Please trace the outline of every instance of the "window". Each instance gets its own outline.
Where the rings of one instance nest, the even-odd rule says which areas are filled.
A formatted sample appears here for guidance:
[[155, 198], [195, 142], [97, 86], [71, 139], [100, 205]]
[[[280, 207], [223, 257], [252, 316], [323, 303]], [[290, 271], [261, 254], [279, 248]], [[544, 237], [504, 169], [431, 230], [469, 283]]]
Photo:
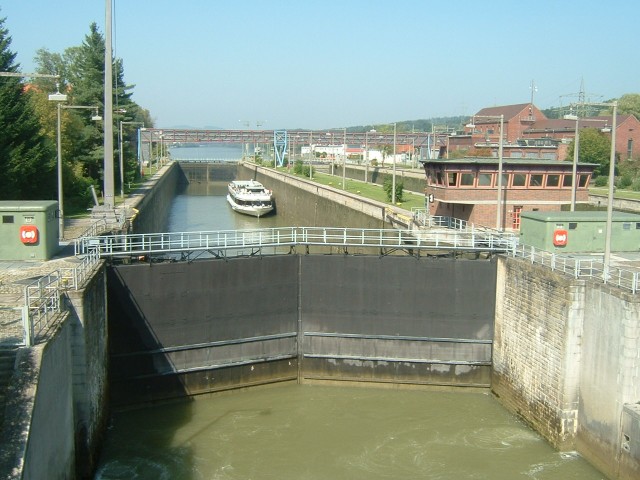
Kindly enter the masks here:
[[475, 175], [472, 173], [463, 173], [461, 174], [460, 185], [463, 186], [472, 186], [474, 185]]
[[436, 174], [436, 181], [438, 185], [444, 185], [443, 177], [443, 173], [440, 171], [439, 170]]
[[9, 224], [14, 223], [14, 216], [10, 215], [3, 215], [2, 218], [2, 223], [5, 224]]
[[459, 172], [448, 172], [447, 175], [447, 185], [451, 187], [455, 187], [457, 185], [458, 173]]
[[489, 173], [479, 173], [478, 178], [478, 184], [477, 182], [478, 187], [491, 187], [492, 183], [493, 175]]
[[586, 187], [588, 183], [589, 176], [588, 174], [584, 174], [577, 177], [579, 178], [578, 185], [580, 187]]
[[631, 159], [633, 154], [633, 139], [628, 139], [627, 146], [627, 159]]
[[[508, 187], [509, 183], [509, 179], [510, 175], [505, 173], [503, 173], [502, 176], [502, 184], [501, 182], [502, 187]], [[497, 187], [498, 185], [498, 176], [496, 173], [495, 178], [495, 182], [496, 182], [494, 186]]]
[[578, 223], [576, 222], [569, 222], [569, 228], [570, 230], [574, 230], [577, 229]]
[[525, 174], [516, 173], [514, 174], [513, 175], [512, 186], [515, 187], [522, 187], [526, 186], [526, 181], [527, 175]]
[[546, 187], [549, 188], [556, 188], [560, 186], [560, 175], [556, 174], [548, 174], [547, 177]]
[[631, 224], [628, 222], [624, 222], [623, 225], [623, 230], [631, 230]]
[[563, 182], [562, 186], [570, 188], [572, 185], [572, 178], [573, 176], [569, 174], [565, 174], [563, 178]]
[[542, 188], [543, 186], [544, 175], [540, 174], [531, 174], [530, 177], [530, 182], [529, 184], [531, 188]]

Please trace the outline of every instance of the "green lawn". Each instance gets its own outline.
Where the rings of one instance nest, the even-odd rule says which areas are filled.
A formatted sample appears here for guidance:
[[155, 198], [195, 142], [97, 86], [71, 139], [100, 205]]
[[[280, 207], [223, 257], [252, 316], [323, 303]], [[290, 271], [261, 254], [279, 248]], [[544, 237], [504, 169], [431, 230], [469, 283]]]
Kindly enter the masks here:
[[[636, 200], [640, 200], [640, 192], [629, 190], [615, 189], [614, 197], [616, 198]], [[596, 195], [608, 195], [608, 187], [593, 187], [589, 189], [589, 193]]]
[[[366, 198], [391, 205], [382, 186], [348, 178], [347, 177], [345, 190], [350, 193], [359, 195]], [[424, 208], [424, 196], [404, 192], [402, 202], [397, 202], [396, 205], [401, 208], [410, 211], [413, 207]], [[314, 172], [312, 181], [316, 183], [333, 187], [338, 189], [342, 189], [342, 177], [329, 175], [329, 174]], [[293, 175], [308, 180], [308, 177], [304, 177], [288, 172]], [[286, 172], [286, 168], [282, 168], [281, 171]]]

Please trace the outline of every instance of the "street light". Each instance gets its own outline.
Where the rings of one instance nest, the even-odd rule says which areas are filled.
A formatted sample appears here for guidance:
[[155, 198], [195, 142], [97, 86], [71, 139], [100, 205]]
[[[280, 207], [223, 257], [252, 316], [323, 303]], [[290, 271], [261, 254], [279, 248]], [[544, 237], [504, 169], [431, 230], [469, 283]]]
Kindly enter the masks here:
[[609, 184], [606, 229], [604, 263], [603, 274], [605, 283], [608, 279], [609, 275], [611, 248], [612, 221], [613, 207], [614, 180], [615, 178], [615, 151], [616, 147], [617, 107], [617, 101], [615, 101], [610, 104], [602, 104], [604, 105], [613, 107], [613, 112], [611, 136], [610, 168], [609, 171]]
[[572, 175], [572, 181], [571, 204], [570, 211], [575, 211], [577, 191], [577, 183], [576, 179], [577, 173], [577, 164], [579, 160], [579, 117], [576, 113], [576, 115], [565, 115], [564, 119], [572, 120], [575, 119], [575, 125], [574, 148], [573, 156]]
[[393, 149], [393, 158], [392, 181], [392, 205], [395, 205], [396, 201], [396, 145], [397, 125], [398, 124], [394, 123]]
[[123, 200], [124, 198], [124, 170], [123, 147], [123, 125], [127, 124], [130, 125], [140, 125], [144, 127], [144, 122], [137, 122], [133, 121], [129, 122], [125, 121], [119, 121], [119, 154], [120, 176], [120, 195]]
[[497, 199], [496, 228], [500, 231], [502, 231], [502, 193], [503, 185], [502, 187], [503, 173], [503, 140], [504, 118], [504, 114], [499, 115], [475, 115], [472, 120], [472, 124], [467, 124], [466, 127], [475, 128], [475, 123], [474, 125], [475, 118], [482, 118], [500, 120], [499, 144], [498, 151], [498, 160]]
[[[603, 265], [603, 279], [605, 283], [608, 281], [610, 264], [612, 226], [615, 169], [616, 137], [617, 121], [617, 101], [609, 103], [579, 103], [583, 106], [589, 106], [612, 107], [611, 147], [610, 154], [609, 177], [608, 199], [606, 225], [604, 254]], [[577, 154], [579, 137], [578, 130], [578, 120], [576, 116], [576, 132], [574, 150], [574, 160], [572, 186], [572, 208], [575, 200]]]
[[94, 121], [98, 121], [103, 119], [98, 114], [98, 106], [86, 106], [64, 105], [61, 103], [63, 96], [66, 101], [66, 95], [57, 93], [49, 95], [49, 100], [57, 101], [57, 163], [58, 185], [58, 204], [59, 240], [64, 240], [64, 234], [63, 186], [62, 150], [61, 143], [61, 109], [89, 109], [94, 110], [94, 115], [90, 118]]
[[346, 126], [343, 130], [343, 166], [342, 185], [342, 189], [346, 191], [346, 164], [347, 154], [346, 133]]

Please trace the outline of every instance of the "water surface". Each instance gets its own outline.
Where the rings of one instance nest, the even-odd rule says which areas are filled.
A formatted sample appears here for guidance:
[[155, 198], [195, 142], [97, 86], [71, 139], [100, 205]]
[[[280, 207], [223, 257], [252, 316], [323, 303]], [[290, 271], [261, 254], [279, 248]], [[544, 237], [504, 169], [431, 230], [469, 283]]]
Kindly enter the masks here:
[[205, 397], [180, 403], [114, 414], [97, 479], [181, 479], [252, 480], [267, 479], [290, 480], [410, 480], [423, 479], [440, 480], [485, 479], [593, 480], [605, 478], [576, 455], [556, 452], [537, 434], [501, 407], [489, 393], [456, 393], [399, 389], [386, 389], [289, 384]]

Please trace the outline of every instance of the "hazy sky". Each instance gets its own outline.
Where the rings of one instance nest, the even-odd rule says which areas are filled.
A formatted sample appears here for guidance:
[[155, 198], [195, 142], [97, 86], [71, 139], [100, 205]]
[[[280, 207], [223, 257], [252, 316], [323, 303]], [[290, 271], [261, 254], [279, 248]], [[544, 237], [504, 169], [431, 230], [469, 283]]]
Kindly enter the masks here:
[[[540, 109], [575, 102], [583, 80], [588, 99], [601, 102], [628, 93], [640, 93], [640, 68], [637, 27], [640, 16], [640, 2], [629, 0], [541, 0], [535, 1], [503, 0], [477, 1], [458, 0], [180, 0], [114, 0], [114, 55], [123, 59], [126, 82], [135, 85], [134, 100], [149, 111], [160, 129], [180, 126], [244, 128], [243, 122], [263, 122], [263, 128], [326, 128], [473, 114], [483, 107], [529, 102], [532, 80], [536, 84], [534, 102]], [[0, 0], [0, 10], [23, 72], [34, 71], [33, 56], [39, 48], [61, 53], [68, 47], [80, 45], [94, 21], [104, 34], [105, 0]]]

